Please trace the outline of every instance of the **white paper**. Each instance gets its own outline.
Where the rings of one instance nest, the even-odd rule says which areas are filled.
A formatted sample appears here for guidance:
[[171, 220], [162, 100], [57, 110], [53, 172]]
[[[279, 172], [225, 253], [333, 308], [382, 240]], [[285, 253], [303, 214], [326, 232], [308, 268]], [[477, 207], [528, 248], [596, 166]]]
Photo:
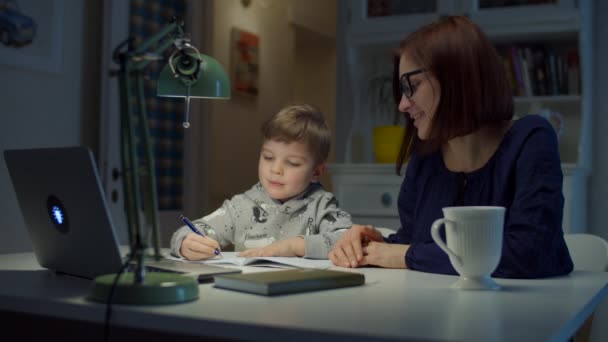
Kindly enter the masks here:
[[[210, 259], [199, 261], [200, 263], [209, 264], [230, 264], [240, 266], [251, 266], [274, 267], [290, 267], [305, 268], [326, 269], [333, 266], [332, 262], [328, 260], [309, 259], [297, 257], [251, 257], [247, 258], [243, 257], [238, 257], [238, 252], [222, 252], [221, 256]], [[172, 257], [168, 258], [175, 260], [188, 261], [183, 259]]]

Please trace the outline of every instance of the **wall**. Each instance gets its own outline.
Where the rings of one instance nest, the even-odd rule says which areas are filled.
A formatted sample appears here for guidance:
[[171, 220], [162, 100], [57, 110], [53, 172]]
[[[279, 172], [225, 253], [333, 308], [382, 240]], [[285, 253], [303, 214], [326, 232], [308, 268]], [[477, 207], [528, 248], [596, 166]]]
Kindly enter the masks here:
[[[95, 75], [94, 63], [85, 65], [83, 57], [97, 56], [94, 36], [98, 29], [98, 19], [94, 14], [97, 3], [75, 0], [65, 0], [59, 22], [62, 30], [61, 38], [58, 42], [61, 46], [61, 66], [59, 72], [38, 71], [26, 68], [0, 65], [0, 103], [2, 103], [0, 133], [0, 150], [22, 148], [61, 146], [71, 146], [83, 144], [89, 144], [96, 148], [95, 128], [98, 115], [95, 96], [90, 96], [98, 85], [97, 78], [88, 75]], [[0, 218], [0, 253], [15, 252], [31, 250], [31, 246], [2, 154], [0, 164], [0, 207], [2, 211]], [[0, 45], [0, 50], [7, 49], [4, 45]], [[93, 65], [92, 72], [89, 65]]]
[[306, 28], [311, 31], [328, 38], [334, 39], [336, 35], [336, 26], [337, 4], [337, 0], [290, 0], [290, 5], [288, 9], [288, 18], [291, 24], [302, 28]]
[[[335, 131], [336, 122], [335, 118], [336, 104], [336, 70], [335, 66], [336, 60], [335, 39], [331, 36], [327, 36], [300, 26], [295, 26], [295, 48], [293, 74], [294, 76], [293, 101], [309, 103], [318, 107], [325, 115], [329, 126], [332, 132], [332, 142], [336, 141]], [[320, 180], [326, 189], [332, 190], [330, 173], [325, 173]], [[335, 162], [335, 143], [333, 143], [327, 163]]]
[[[304, 92], [293, 88], [299, 82], [294, 54], [296, 47], [296, 31], [288, 18], [298, 18], [309, 17], [309, 11], [301, 12], [302, 1], [253, 0], [246, 9], [239, 0], [213, 1], [213, 20], [212, 55], [229, 69], [230, 63], [229, 45], [230, 39], [230, 31], [233, 26], [258, 34], [260, 38], [259, 57], [260, 63], [259, 86], [259, 94], [256, 98], [236, 94], [228, 101], [213, 101], [209, 103], [210, 109], [209, 131], [210, 141], [208, 161], [210, 197], [209, 204], [211, 210], [221, 205], [224, 200], [248, 189], [258, 181], [257, 172], [257, 164], [261, 139], [259, 128], [263, 121], [282, 107], [296, 100], [316, 100], [323, 110], [333, 112], [333, 106], [328, 98], [333, 94], [329, 91], [325, 100], [306, 96], [319, 88]], [[308, 5], [318, 8], [335, 7], [335, 1], [311, 1]], [[331, 21], [322, 20], [323, 33], [316, 32], [312, 35], [331, 35]], [[327, 89], [332, 88], [331, 73], [325, 73], [324, 77], [328, 77]], [[302, 19], [299, 24], [304, 25], [312, 21]], [[326, 41], [331, 38], [318, 38]]]

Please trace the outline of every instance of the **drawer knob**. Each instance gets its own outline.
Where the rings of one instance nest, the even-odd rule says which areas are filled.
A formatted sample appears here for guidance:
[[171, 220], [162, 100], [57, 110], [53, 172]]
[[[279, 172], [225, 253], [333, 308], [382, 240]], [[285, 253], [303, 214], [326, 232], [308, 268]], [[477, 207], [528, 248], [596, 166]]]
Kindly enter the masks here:
[[390, 207], [392, 204], [392, 197], [390, 193], [383, 193], [381, 197], [381, 202], [384, 207]]

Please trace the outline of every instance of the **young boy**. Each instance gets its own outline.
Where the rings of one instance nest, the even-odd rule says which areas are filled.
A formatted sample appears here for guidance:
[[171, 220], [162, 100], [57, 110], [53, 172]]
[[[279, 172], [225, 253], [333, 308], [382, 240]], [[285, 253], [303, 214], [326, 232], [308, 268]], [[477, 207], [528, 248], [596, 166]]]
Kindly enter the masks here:
[[325, 163], [330, 149], [331, 133], [320, 110], [308, 105], [295, 105], [284, 108], [262, 125], [263, 142], [260, 154], [258, 172], [259, 182], [243, 194], [239, 194], [224, 202], [221, 208], [207, 216], [191, 222], [205, 233], [205, 237], [195, 234], [186, 226], [179, 228], [173, 235], [171, 241], [171, 253], [190, 260], [199, 260], [215, 257], [214, 250], [234, 245], [235, 251], [241, 251], [240, 256], [300, 256], [317, 259], [327, 259], [329, 252], [344, 230], [350, 228], [352, 224], [349, 214], [337, 208], [335, 196], [325, 191], [317, 181], [326, 169]]

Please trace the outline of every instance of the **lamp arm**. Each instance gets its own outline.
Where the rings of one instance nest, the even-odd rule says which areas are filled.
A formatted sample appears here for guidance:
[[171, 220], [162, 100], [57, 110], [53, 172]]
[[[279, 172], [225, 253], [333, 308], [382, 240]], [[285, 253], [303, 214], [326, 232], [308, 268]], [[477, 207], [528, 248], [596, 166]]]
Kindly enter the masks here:
[[[160, 55], [177, 41], [181, 43], [184, 38], [183, 24], [175, 20], [165, 28], [145, 41], [134, 49], [130, 49], [130, 38], [122, 43], [116, 50], [128, 45], [127, 51], [121, 54], [114, 53], [121, 58], [115, 58], [120, 64], [119, 77], [121, 96], [121, 125], [123, 184], [131, 250], [135, 255], [138, 262], [136, 281], [141, 282], [145, 274], [142, 266], [144, 257], [143, 252], [148, 246], [149, 237], [138, 212], [143, 204], [146, 226], [151, 226], [152, 236], [152, 246], [154, 250], [154, 258], [158, 260], [162, 258], [160, 250], [160, 233], [158, 213], [158, 199], [155, 181], [155, 169], [152, 143], [148, 127], [148, 119], [145, 102], [142, 70], [154, 60], [149, 58], [150, 49], [156, 45], [152, 52]], [[136, 95], [137, 121], [141, 132], [142, 144], [144, 151], [144, 164], [140, 169], [137, 155], [133, 108], [130, 103], [130, 98], [134, 90]], [[168, 36], [172, 38], [163, 41]]]
[[123, 190], [125, 198], [125, 208], [129, 233], [129, 240], [132, 250], [134, 249], [138, 239], [136, 227], [141, 227], [140, 218], [138, 214], [138, 208], [141, 208], [141, 200], [139, 194], [141, 189], [139, 179], [137, 176], [137, 164], [135, 146], [135, 140], [131, 107], [129, 103], [130, 95], [130, 80], [124, 71], [118, 72], [119, 80], [121, 117], [120, 121], [121, 137], [121, 157], [123, 180]]
[[[139, 60], [130, 59], [129, 64], [129, 68], [132, 70], [137, 70], [137, 71], [145, 69], [149, 64], [155, 61], [155, 59], [148, 58], [144, 58]], [[157, 48], [153, 50], [152, 54], [155, 54], [162, 57], [162, 53], [170, 48], [175, 42], [168, 40], [161, 43]], [[151, 54], [148, 51], [147, 54]], [[156, 59], [162, 59], [161, 57]]]
[[[160, 227], [158, 215], [158, 199], [156, 185], [156, 181], [153, 146], [151, 136], [148, 128], [149, 126], [145, 100], [143, 76], [141, 73], [136, 73], [135, 82], [138, 93], [137, 96], [139, 111], [138, 117], [142, 134], [141, 136], [143, 145], [145, 148], [145, 163], [144, 168], [140, 171], [143, 176], [143, 182], [144, 210], [146, 219], [146, 223], [152, 227], [152, 246], [154, 249], [154, 258], [159, 261], [162, 257], [160, 250]], [[145, 236], [145, 242], [149, 241], [147, 236]]]
[[[178, 22], [174, 20], [162, 30], [152, 36], [139, 45], [132, 51], [128, 53], [130, 58], [127, 58], [127, 67], [132, 70], [142, 70], [155, 60], [148, 58], [138, 58], [139, 56], [143, 56], [147, 54], [153, 53], [160, 55], [177, 42], [183, 40], [185, 35], [183, 29], [183, 22]], [[151, 49], [154, 45], [160, 43], [156, 48]], [[167, 37], [172, 38], [164, 41], [161, 41]]]
[[140, 55], [149, 51], [151, 47], [159, 42], [167, 36], [174, 35], [173, 39], [168, 40], [170, 42], [169, 46], [174, 42], [176, 38], [183, 38], [184, 34], [183, 27], [183, 22], [177, 22], [177, 20], [173, 20], [172, 22], [163, 29], [157, 33], [150, 37], [140, 44], [132, 51], [131, 55]]

